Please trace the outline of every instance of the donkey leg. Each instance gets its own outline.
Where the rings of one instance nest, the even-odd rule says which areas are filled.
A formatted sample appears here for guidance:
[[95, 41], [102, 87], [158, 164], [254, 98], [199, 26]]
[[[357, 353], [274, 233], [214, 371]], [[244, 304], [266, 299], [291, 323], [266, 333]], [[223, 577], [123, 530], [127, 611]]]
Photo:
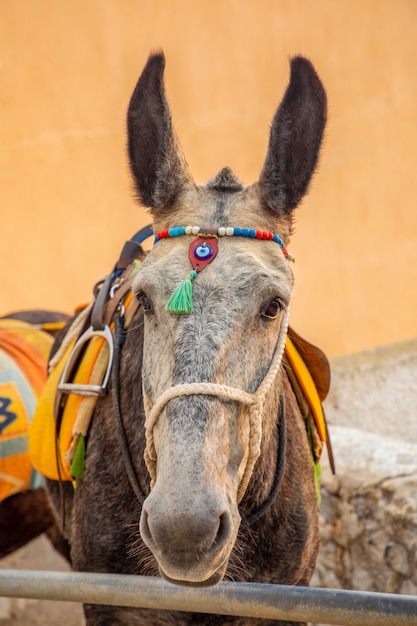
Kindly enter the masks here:
[[92, 605], [84, 605], [84, 610], [86, 621], [86, 626], [171, 626], [175, 624], [179, 626], [191, 623], [187, 620], [177, 620], [176, 616], [181, 614], [164, 611], [145, 609], [134, 609], [119, 607]]
[[34, 490], [24, 492], [10, 496], [0, 503], [0, 559], [13, 552], [38, 536], [54, 525], [54, 517], [44, 489], [39, 488]]

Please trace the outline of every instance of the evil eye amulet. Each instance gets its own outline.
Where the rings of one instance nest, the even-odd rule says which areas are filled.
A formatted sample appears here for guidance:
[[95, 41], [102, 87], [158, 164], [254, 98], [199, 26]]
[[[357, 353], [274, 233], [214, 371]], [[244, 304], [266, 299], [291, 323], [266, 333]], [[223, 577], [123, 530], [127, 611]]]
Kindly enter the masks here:
[[198, 260], [206, 260], [211, 258], [213, 254], [214, 251], [212, 247], [206, 242], [202, 242], [199, 246], [195, 248], [194, 253]]
[[215, 258], [218, 251], [217, 241], [214, 237], [212, 238], [204, 239], [198, 238], [191, 243], [189, 250], [189, 256], [193, 269], [199, 272]]

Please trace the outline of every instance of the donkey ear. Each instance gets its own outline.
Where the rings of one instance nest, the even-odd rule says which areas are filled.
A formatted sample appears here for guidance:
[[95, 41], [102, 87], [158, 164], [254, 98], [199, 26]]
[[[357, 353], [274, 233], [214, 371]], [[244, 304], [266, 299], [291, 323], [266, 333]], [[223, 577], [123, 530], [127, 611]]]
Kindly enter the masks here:
[[327, 113], [326, 94], [322, 84], [311, 63], [299, 55], [291, 60], [291, 68], [290, 81], [282, 101], [275, 114], [271, 129], [268, 151], [259, 181], [264, 200], [270, 208], [279, 214], [289, 213], [297, 206], [307, 190], [317, 164]]
[[185, 181], [189, 178], [186, 163], [172, 128], [171, 115], [165, 95], [164, 80], [165, 57], [162, 52], [150, 56], [136, 86], [130, 101], [127, 118], [128, 142], [128, 150], [130, 165], [137, 191], [140, 199], [144, 205], [156, 211], [167, 208], [172, 204]]

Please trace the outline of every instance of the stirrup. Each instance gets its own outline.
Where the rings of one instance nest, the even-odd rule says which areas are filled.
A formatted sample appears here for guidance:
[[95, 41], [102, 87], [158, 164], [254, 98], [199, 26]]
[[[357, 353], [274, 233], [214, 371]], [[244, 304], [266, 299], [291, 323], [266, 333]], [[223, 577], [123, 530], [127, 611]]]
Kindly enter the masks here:
[[[113, 362], [114, 354], [114, 342], [112, 333], [108, 325], [104, 325], [103, 329], [95, 330], [92, 326], [81, 335], [75, 344], [69, 356], [57, 386], [57, 390], [63, 393], [87, 396], [96, 396], [103, 395], [106, 391], [109, 380]], [[67, 382], [79, 356], [86, 343], [95, 337], [101, 337], [106, 340], [109, 348], [109, 356], [107, 368], [101, 385], [96, 385], [85, 383], [77, 383]]]

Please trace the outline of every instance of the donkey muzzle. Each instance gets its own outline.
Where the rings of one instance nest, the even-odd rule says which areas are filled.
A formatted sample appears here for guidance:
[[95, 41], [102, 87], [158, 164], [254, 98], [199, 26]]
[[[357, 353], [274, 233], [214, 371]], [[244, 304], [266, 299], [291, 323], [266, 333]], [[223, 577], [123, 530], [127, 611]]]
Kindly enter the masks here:
[[209, 586], [220, 582], [226, 569], [230, 553], [236, 539], [240, 518], [236, 508], [235, 514], [232, 513], [223, 495], [217, 497], [208, 491], [189, 497], [182, 497], [180, 493], [173, 495], [164, 493], [157, 484], [144, 503], [140, 523], [140, 530], [142, 538], [157, 560], [161, 575], [169, 581], [177, 584], [199, 586]]

